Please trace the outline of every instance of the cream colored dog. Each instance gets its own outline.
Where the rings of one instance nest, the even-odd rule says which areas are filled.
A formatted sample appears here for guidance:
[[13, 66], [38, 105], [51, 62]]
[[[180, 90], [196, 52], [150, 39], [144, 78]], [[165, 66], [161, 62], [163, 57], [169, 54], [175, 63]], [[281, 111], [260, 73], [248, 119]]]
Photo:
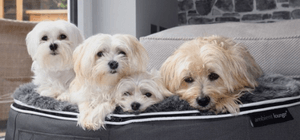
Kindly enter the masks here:
[[191, 106], [203, 111], [207, 111], [210, 110], [216, 113], [225, 112], [235, 113], [239, 112], [238, 99], [243, 91], [248, 91], [255, 88], [257, 85], [256, 79], [261, 76], [263, 72], [245, 47], [240, 44], [235, 43], [234, 41], [224, 37], [216, 36], [211, 36], [209, 37], [200, 37], [185, 43], [171, 56], [164, 62], [160, 70], [166, 86], [170, 91], [178, 95], [183, 99], [189, 102]]
[[105, 34], [99, 34], [91, 37], [84, 41], [74, 52], [74, 68], [76, 76], [70, 87], [71, 95], [71, 102], [78, 104], [80, 114], [79, 117], [78, 123], [82, 128], [96, 130], [104, 126], [105, 117], [114, 110], [116, 105], [114, 100], [115, 96], [113, 90], [121, 78], [134, 73], [146, 71], [146, 67], [148, 63], [148, 54], [144, 48], [135, 37], [128, 35], [124, 35], [118, 34], [113, 36]]
[[172, 93], [166, 89], [164, 85], [161, 77], [159, 72], [156, 70], [152, 70], [150, 73], [148, 72], [137, 73], [127, 77], [121, 79], [117, 87], [116, 88], [116, 101], [119, 106], [125, 111], [129, 112], [133, 112], [137, 114], [143, 111], [148, 107], [163, 100], [164, 98], [172, 95]]
[[68, 91], [69, 85], [75, 76], [73, 69], [73, 63], [72, 58], [73, 52], [78, 45], [83, 42], [84, 38], [81, 34], [78, 28], [74, 25], [68, 22], [61, 20], [56, 21], [43, 21], [38, 23], [27, 35], [26, 40], [27, 50], [33, 61], [32, 66], [32, 70], [34, 74], [33, 83], [38, 86], [36, 90], [40, 95], [45, 96], [56, 98], [62, 94]]

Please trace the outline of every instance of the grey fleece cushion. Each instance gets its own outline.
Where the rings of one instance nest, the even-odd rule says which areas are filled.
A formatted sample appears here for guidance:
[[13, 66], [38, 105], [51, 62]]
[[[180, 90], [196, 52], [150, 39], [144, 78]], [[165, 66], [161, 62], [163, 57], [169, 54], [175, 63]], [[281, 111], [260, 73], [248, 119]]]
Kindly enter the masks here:
[[[288, 77], [277, 74], [271, 74], [269, 75], [264, 75], [257, 79], [259, 85], [252, 93], [246, 92], [241, 96], [240, 101], [245, 104], [255, 102], [273, 99], [279, 98], [299, 96], [300, 94], [300, 82]], [[34, 106], [38, 108], [53, 110], [60, 111], [74, 112], [78, 112], [78, 109], [77, 105], [71, 104], [67, 102], [62, 102], [50, 97], [40, 96], [34, 89], [36, 86], [32, 83], [28, 83], [23, 85], [16, 89], [13, 95], [14, 99], [18, 100], [28, 105]], [[182, 100], [177, 96], [172, 96], [162, 101], [147, 108], [144, 112], [152, 112], [173, 111], [194, 110], [186, 101]], [[130, 112], [123, 112], [122, 108], [117, 108], [113, 113], [120, 114], [126, 114]], [[213, 114], [213, 112], [200, 112], [201, 115]]]
[[233, 38], [235, 41], [246, 45], [250, 52], [261, 67], [265, 73], [276, 73], [295, 78], [299, 78], [300, 76], [300, 20], [288, 20], [290, 21], [285, 21], [273, 23], [224, 23], [204, 25], [192, 25], [175, 27], [155, 34], [140, 38], [141, 43], [145, 47], [149, 54], [150, 60], [148, 69], [154, 68], [159, 69], [162, 63], [184, 42], [202, 36], [218, 35]]
[[75, 105], [65, 101], [59, 101], [51, 97], [41, 96], [34, 90], [36, 87], [37, 86], [32, 83], [29, 83], [22, 85], [14, 91], [13, 98], [22, 102], [28, 105], [34, 106], [38, 108], [59, 111], [75, 112], [79, 112], [78, 109], [77, 105]]

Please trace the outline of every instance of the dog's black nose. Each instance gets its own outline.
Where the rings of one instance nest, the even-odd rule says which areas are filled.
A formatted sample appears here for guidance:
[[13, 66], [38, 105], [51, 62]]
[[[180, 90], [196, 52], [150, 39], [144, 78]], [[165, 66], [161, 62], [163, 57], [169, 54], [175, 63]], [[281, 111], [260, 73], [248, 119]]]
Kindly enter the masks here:
[[201, 97], [203, 98], [199, 97], [196, 99], [196, 100], [199, 105], [203, 107], [207, 106], [208, 105], [210, 101], [210, 97], [208, 96], [204, 96], [206, 97]]
[[141, 104], [136, 102], [134, 102], [131, 104], [131, 108], [136, 111], [137, 110], [140, 108]]
[[117, 69], [118, 67], [118, 62], [114, 61], [110, 61], [108, 64], [111, 69]]
[[53, 51], [57, 50], [58, 46], [58, 45], [54, 43], [55, 44], [51, 44], [49, 47], [51, 48], [49, 49]]

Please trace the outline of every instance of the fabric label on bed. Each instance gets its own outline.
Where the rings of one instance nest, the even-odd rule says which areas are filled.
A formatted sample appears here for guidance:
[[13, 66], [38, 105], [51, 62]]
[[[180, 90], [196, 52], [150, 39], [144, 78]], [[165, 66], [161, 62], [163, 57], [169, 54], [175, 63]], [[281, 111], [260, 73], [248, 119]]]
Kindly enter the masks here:
[[293, 118], [291, 114], [290, 113], [287, 108], [282, 108], [284, 109], [279, 109], [267, 111], [256, 113], [250, 114], [250, 122], [252, 127], [258, 127], [267, 125], [272, 124], [284, 122], [291, 120], [293, 120]]

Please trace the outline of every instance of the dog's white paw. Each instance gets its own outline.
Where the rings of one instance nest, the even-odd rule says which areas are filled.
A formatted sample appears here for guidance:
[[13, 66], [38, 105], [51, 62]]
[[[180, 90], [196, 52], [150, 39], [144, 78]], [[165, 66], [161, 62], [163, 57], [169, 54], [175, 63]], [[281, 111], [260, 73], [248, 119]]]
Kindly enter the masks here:
[[70, 95], [68, 93], [64, 93], [62, 94], [57, 97], [57, 100], [62, 101], [70, 101]]

